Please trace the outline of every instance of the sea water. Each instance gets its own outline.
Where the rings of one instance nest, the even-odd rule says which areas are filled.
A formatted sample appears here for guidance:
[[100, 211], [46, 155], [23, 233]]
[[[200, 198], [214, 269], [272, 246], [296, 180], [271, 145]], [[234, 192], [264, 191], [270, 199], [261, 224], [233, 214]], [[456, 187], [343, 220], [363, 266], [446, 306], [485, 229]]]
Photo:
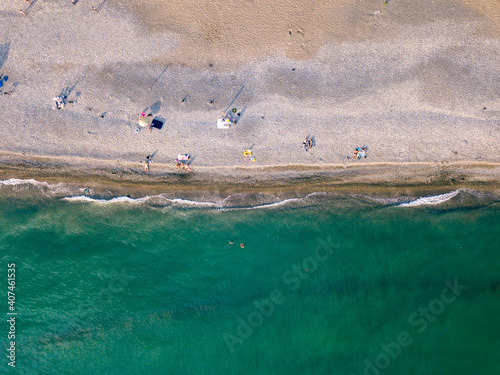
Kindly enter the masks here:
[[[498, 233], [500, 216], [498, 199], [462, 189], [431, 197], [389, 201], [368, 197], [353, 197], [318, 193], [307, 197], [253, 207], [152, 197], [136, 199], [49, 195], [50, 186], [31, 181], [8, 180], [0, 188], [0, 245], [2, 333], [1, 373], [30, 374], [451, 374], [500, 374], [500, 342], [500, 285]], [[15, 340], [9, 339], [7, 269], [15, 263]], [[9, 365], [9, 346], [15, 342], [15, 368]]]

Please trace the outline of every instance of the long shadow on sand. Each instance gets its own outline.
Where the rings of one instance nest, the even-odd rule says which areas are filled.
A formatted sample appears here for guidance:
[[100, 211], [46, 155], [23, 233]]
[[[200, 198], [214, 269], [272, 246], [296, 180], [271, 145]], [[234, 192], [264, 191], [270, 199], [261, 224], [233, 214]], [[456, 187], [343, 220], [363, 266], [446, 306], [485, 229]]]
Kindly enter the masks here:
[[7, 60], [11, 42], [10, 42], [8, 43], [7, 43], [0, 45], [0, 69], [1, 69]]
[[236, 95], [232, 101], [225, 110], [224, 113], [228, 113], [227, 112], [231, 107], [241, 93], [245, 87], [244, 85], [243, 85], [239, 92]]
[[160, 111], [161, 107], [161, 103], [162, 102], [158, 101], [156, 102], [150, 106], [150, 113], [154, 115], [155, 115]]
[[100, 11], [107, 1], [108, 0], [103, 0], [100, 5], [99, 4], [96, 8], [95, 6], [95, 11], [98, 12]]
[[30, 11], [34, 5], [35, 5], [38, 0], [32, 0], [29, 4], [28, 8], [23, 12], [27, 15]]
[[171, 64], [168, 64], [156, 79], [149, 87], [149, 90], [151, 90], [154, 85], [159, 81], [162, 76], [166, 71], [170, 65]]

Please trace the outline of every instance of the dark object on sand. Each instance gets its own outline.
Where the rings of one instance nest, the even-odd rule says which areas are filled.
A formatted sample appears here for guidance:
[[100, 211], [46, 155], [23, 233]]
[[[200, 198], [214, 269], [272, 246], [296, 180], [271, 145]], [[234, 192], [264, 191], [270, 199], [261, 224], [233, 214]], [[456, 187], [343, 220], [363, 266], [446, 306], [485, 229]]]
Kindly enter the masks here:
[[158, 129], [162, 129], [164, 123], [161, 121], [157, 119], [153, 119], [152, 124], [151, 122], [151, 127], [153, 127]]

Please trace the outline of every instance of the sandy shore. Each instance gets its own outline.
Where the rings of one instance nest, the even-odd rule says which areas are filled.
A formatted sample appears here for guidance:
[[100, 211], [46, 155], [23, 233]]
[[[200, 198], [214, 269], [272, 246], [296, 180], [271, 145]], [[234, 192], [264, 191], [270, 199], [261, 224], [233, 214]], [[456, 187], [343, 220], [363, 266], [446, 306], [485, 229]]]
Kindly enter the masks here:
[[460, 189], [467, 189], [500, 196], [500, 169], [498, 163], [478, 162], [429, 163], [425, 162], [403, 163], [370, 163], [346, 165], [327, 164], [317, 165], [282, 165], [226, 167], [198, 167], [194, 173], [179, 172], [172, 164], [158, 164], [150, 174], [145, 174], [137, 163], [126, 163], [110, 168], [101, 159], [75, 158], [68, 162], [67, 158], [55, 157], [17, 158], [13, 161], [4, 155], [3, 166], [0, 170], [0, 182], [15, 179], [26, 181], [32, 179], [64, 188], [51, 189], [56, 196], [88, 195], [98, 197], [130, 196], [134, 198], [167, 194], [171, 198], [180, 198], [202, 201], [220, 202], [227, 199], [242, 199], [241, 205], [252, 205], [292, 198], [304, 197], [313, 193], [332, 193], [351, 196], [362, 195], [373, 197], [395, 199], [405, 197], [412, 198], [440, 194]]
[[[2, 90], [14, 93], [0, 96], [0, 146], [1, 178], [46, 176], [53, 179], [84, 175], [113, 180], [113, 176], [136, 183], [181, 178], [195, 186], [206, 181], [286, 183], [287, 179], [320, 178], [323, 184], [411, 184], [498, 183], [500, 156], [500, 4], [489, 0], [445, 1], [358, 1], [206, 1], [88, 1], [68, 2], [36, 1], [23, 16], [18, 10], [27, 4], [17, 0], [1, 1], [0, 58], [0, 73], [10, 76]], [[136, 132], [137, 114], [145, 110], [166, 122], [162, 130]], [[235, 107], [243, 114], [239, 122], [227, 130], [216, 129], [216, 120], [222, 111]], [[194, 174], [186, 179], [177, 173], [172, 163], [178, 153], [191, 153]], [[59, 111], [51, 110], [53, 96], [70, 89], [69, 100], [76, 102]], [[348, 159], [355, 147], [368, 145], [368, 158], [360, 160]], [[146, 155], [156, 152], [150, 176], [143, 173], [141, 163]], [[315, 137], [316, 146], [306, 153], [300, 142], [308, 135]], [[242, 151], [251, 147], [256, 160], [253, 164], [243, 156]]]

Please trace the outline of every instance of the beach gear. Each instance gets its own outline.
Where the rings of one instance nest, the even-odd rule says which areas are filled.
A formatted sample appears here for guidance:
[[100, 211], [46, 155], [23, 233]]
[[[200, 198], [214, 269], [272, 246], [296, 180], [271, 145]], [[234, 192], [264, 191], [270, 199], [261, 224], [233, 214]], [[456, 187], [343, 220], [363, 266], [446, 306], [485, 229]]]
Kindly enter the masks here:
[[162, 129], [164, 123], [162, 121], [155, 119], [153, 119], [151, 124], [151, 128], [152, 127], [159, 129]]
[[354, 157], [357, 159], [361, 159], [362, 157], [366, 158], [367, 156], [367, 152], [366, 154], [367, 148], [365, 147], [356, 147], [354, 153]]
[[64, 108], [66, 104], [65, 100], [66, 98], [66, 97], [61, 95], [54, 98], [52, 99], [55, 101], [55, 105], [57, 106], [53, 107], [53, 108], [58, 110]]
[[251, 156], [252, 154], [252, 150], [250, 149], [246, 149], [248, 150], [244, 150], [243, 153], [244, 156]]
[[139, 126], [144, 127], [150, 127], [150, 126], [152, 122], [152, 116], [146, 116], [145, 113], [141, 113], [139, 116], [139, 121], [138, 119]]
[[217, 128], [222, 129], [228, 129], [230, 126], [232, 122], [227, 118], [219, 118], [217, 121]]

